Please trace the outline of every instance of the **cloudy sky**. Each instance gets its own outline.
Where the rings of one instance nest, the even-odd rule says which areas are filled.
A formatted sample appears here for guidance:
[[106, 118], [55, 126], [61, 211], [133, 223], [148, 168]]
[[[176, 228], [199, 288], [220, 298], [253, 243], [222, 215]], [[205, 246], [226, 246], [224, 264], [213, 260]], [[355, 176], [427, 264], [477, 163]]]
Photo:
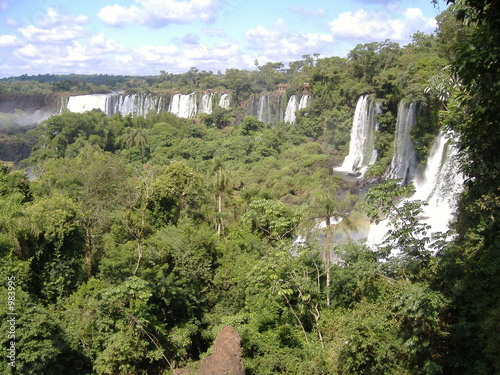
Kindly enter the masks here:
[[300, 59], [303, 54], [319, 53], [321, 57], [344, 56], [357, 44], [390, 39], [403, 45], [409, 42], [413, 33], [420, 31], [431, 33], [435, 30], [435, 17], [447, 7], [441, 0], [437, 9], [427, 0], [312, 0], [306, 1], [288, 0], [0, 0], [0, 77], [51, 73], [122, 74], [157, 75], [160, 70], [176, 73], [184, 72], [193, 66], [201, 70], [223, 71], [228, 68], [253, 69], [255, 59], [262, 65], [269, 61], [286, 63]]

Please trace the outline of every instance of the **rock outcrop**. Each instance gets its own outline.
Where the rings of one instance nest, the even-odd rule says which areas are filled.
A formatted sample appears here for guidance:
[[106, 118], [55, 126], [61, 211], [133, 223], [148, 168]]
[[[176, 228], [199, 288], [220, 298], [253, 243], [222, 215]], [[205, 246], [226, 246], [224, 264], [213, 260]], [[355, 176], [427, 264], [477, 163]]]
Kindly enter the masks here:
[[198, 372], [198, 375], [221, 375], [225, 374], [230, 375], [245, 375], [239, 334], [232, 326], [225, 326], [216, 338], [212, 354], [201, 361]]

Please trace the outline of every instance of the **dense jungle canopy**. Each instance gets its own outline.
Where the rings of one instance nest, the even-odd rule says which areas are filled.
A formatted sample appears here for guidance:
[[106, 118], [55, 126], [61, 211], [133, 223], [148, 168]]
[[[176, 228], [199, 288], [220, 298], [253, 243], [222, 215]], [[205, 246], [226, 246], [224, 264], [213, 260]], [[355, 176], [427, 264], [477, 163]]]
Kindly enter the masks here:
[[[124, 92], [166, 94], [208, 91], [231, 94], [232, 106], [184, 120], [167, 112], [138, 116], [107, 115], [98, 110], [82, 113], [62, 112], [35, 126], [13, 126], [19, 113], [3, 113], [0, 122], [0, 244], [3, 348], [15, 347], [15, 368], [6, 354], [2, 359], [3, 374], [166, 374], [186, 366], [195, 374], [197, 361], [210, 353], [212, 343], [223, 326], [231, 325], [240, 333], [246, 374], [499, 374], [500, 368], [500, 272], [499, 194], [500, 4], [492, 0], [460, 0], [438, 17], [438, 28], [433, 36], [417, 32], [405, 47], [389, 40], [356, 46], [346, 58], [307, 55], [295, 62], [255, 63], [255, 71], [233, 69], [216, 73], [192, 69], [180, 75], [161, 71], [157, 77], [132, 77], [116, 75], [48, 75], [13, 77], [0, 80], [1, 97], [39, 95], [62, 97], [78, 94]], [[442, 128], [457, 132], [461, 169], [466, 177], [450, 233], [441, 237], [418, 236], [423, 226], [417, 219], [421, 204], [397, 206], [403, 197], [411, 195], [413, 187], [383, 178], [392, 157], [398, 105], [403, 100], [418, 103], [419, 117], [411, 135], [421, 164], [427, 160], [432, 142]], [[382, 106], [375, 143], [379, 159], [369, 167], [362, 184], [341, 180], [331, 170], [347, 156], [354, 109], [360, 95], [368, 95]], [[254, 94], [274, 95], [280, 86], [287, 97], [307, 93], [312, 98], [307, 108], [298, 112], [296, 123], [264, 123], [242, 110]], [[374, 249], [348, 235], [384, 216], [397, 224], [387, 245]], [[318, 219], [327, 223], [321, 231], [313, 229]], [[9, 320], [16, 311], [14, 336]], [[341, 224], [330, 223], [330, 217], [343, 218]], [[299, 235], [308, 238], [303, 244], [294, 243]]]

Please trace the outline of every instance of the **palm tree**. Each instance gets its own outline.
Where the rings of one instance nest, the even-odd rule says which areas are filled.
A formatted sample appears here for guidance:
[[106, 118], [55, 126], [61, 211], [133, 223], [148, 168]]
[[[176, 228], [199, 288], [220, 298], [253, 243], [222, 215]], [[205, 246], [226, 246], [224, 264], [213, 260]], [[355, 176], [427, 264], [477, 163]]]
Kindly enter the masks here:
[[129, 148], [136, 146], [136, 147], [140, 148], [141, 152], [141, 157], [143, 164], [145, 157], [145, 148], [148, 140], [147, 133], [145, 128], [140, 128], [132, 127], [134, 128], [129, 128], [122, 134], [121, 139], [125, 146]]
[[335, 189], [330, 189], [317, 193], [313, 198], [310, 218], [316, 222], [316, 227], [320, 227], [317, 225], [318, 219], [325, 223], [324, 231], [326, 239], [323, 258], [326, 277], [326, 293], [327, 305], [330, 306], [330, 292], [331, 278], [330, 271], [332, 263], [331, 256], [334, 249], [332, 239], [334, 234], [338, 229], [342, 229], [347, 235], [350, 230], [354, 230], [355, 228], [349, 217], [347, 210], [347, 203], [336, 199]]

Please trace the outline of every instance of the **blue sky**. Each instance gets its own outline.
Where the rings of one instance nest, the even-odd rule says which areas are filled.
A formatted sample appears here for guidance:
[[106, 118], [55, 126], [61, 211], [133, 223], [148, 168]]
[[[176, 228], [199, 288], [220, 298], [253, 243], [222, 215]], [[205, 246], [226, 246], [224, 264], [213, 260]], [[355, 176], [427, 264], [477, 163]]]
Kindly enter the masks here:
[[0, 0], [0, 77], [49, 73], [124, 74], [157, 75], [160, 70], [176, 73], [184, 72], [193, 67], [203, 70], [224, 71], [228, 68], [253, 69], [255, 59], [262, 65], [269, 61], [285, 63], [301, 59], [301, 55], [319, 53], [320, 57], [345, 56], [357, 44], [390, 39], [403, 45], [411, 41], [411, 35], [418, 31], [432, 33], [435, 29], [435, 17], [447, 7], [442, 1], [437, 10], [429, 0], [314, 0], [310, 1], [256, 0]]

